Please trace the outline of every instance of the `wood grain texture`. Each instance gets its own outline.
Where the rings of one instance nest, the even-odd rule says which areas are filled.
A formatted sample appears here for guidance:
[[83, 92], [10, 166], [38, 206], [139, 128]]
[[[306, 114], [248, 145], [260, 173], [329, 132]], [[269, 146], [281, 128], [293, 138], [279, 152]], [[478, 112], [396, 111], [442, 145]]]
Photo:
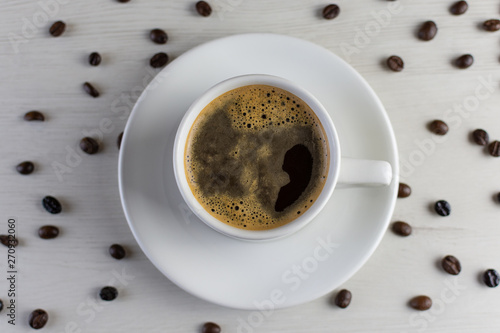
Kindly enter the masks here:
[[[131, 0], [128, 4], [110, 0], [62, 1], [47, 14], [42, 8], [57, 0], [2, 0], [0, 15], [0, 129], [2, 157], [0, 161], [0, 233], [5, 233], [7, 216], [18, 217], [19, 249], [18, 314], [15, 328], [6, 323], [5, 308], [0, 315], [0, 332], [30, 332], [27, 317], [34, 308], [46, 309], [50, 317], [46, 332], [198, 332], [203, 321], [219, 322], [225, 332], [238, 332], [239, 318], [246, 319], [253, 313], [222, 308], [193, 297], [170, 282], [147, 260], [135, 241], [124, 218], [118, 194], [116, 137], [122, 131], [134, 100], [158, 71], [149, 68], [148, 60], [155, 53], [165, 51], [173, 58], [201, 43], [232, 34], [252, 32], [271, 32], [295, 36], [318, 43], [345, 59], [367, 79], [382, 100], [391, 119], [398, 140], [403, 180], [412, 186], [413, 195], [398, 202], [393, 219], [407, 221], [415, 230], [409, 238], [402, 238], [389, 231], [368, 263], [342, 287], [352, 290], [352, 303], [345, 311], [330, 304], [331, 294], [306, 305], [272, 312], [253, 332], [497, 332], [500, 328], [498, 291], [484, 287], [478, 279], [479, 273], [490, 267], [500, 269], [500, 222], [500, 206], [492, 197], [500, 189], [499, 162], [471, 143], [468, 136], [474, 128], [485, 128], [493, 139], [500, 139], [500, 123], [498, 83], [500, 76], [500, 34], [482, 31], [479, 26], [484, 20], [500, 16], [497, 0], [470, 1], [467, 14], [453, 17], [448, 10], [453, 1], [409, 0], [337, 0], [342, 12], [332, 21], [323, 20], [319, 15], [326, 3], [322, 1], [213, 0], [213, 16], [204, 19], [196, 14], [193, 1]], [[85, 157], [76, 146], [82, 137], [104, 127], [101, 153]], [[439, 269], [438, 260], [449, 253], [461, 259], [463, 270], [456, 280]], [[423, 42], [414, 37], [417, 27], [426, 20], [434, 20], [440, 29], [434, 41]], [[424, 293], [436, 300], [432, 310], [419, 314], [407, 307], [409, 298]], [[64, 204], [64, 213], [54, 216], [47, 214], [39, 203], [45, 195], [57, 196]], [[448, 120], [450, 131], [439, 144], [425, 125], [434, 119]], [[104, 304], [96, 299], [99, 288], [109, 284], [117, 284], [120, 295], [116, 301]], [[429, 204], [442, 198], [452, 203], [452, 215], [442, 219], [431, 212]], [[49, 241], [37, 238], [37, 229], [46, 223], [60, 226], [61, 236]], [[466, 71], [454, 68], [450, 62], [463, 53], [473, 53], [476, 63]], [[392, 54], [400, 55], [406, 63], [403, 73], [392, 73], [382, 63]], [[106, 252], [112, 243], [122, 243], [131, 254], [122, 261], [113, 260]], [[170, 35], [167, 45], [154, 45], [147, 37], [152, 28], [162, 28]], [[23, 113], [37, 108], [47, 116], [46, 123], [28, 123], [22, 120]], [[0, 299], [7, 299], [6, 262], [4, 254], [0, 255]], [[16, 173], [14, 166], [27, 159], [36, 162], [36, 172], [26, 177]], [[66, 32], [57, 39], [47, 34], [51, 23], [62, 19], [68, 24]], [[84, 93], [81, 86], [86, 80], [96, 85], [103, 95], [95, 100]], [[68, 153], [74, 166], [59, 179], [52, 166], [54, 162], [67, 163]], [[491, 92], [474, 105], [474, 96], [484, 80], [491, 81]], [[101, 53], [104, 61], [96, 68], [89, 66], [86, 59], [93, 50]], [[11, 43], [13, 33], [23, 42]], [[119, 283], [120, 274], [132, 277]]]

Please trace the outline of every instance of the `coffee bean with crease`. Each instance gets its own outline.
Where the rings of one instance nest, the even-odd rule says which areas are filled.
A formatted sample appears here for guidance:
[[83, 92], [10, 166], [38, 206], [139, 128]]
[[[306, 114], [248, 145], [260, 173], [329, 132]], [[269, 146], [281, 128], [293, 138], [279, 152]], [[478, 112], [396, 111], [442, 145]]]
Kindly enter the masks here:
[[334, 4], [329, 4], [331, 5], [328, 5], [323, 9], [322, 14], [323, 18], [326, 19], [330, 20], [335, 18], [339, 15], [340, 11], [340, 9], [338, 5]]
[[160, 29], [154, 29], [150, 31], [150, 38], [154, 43], [159, 44], [166, 44], [168, 40], [168, 36], [166, 32], [164, 30]]
[[494, 141], [490, 143], [488, 147], [488, 150], [491, 156], [495, 157], [499, 157], [500, 155], [500, 142], [498, 141]]
[[343, 289], [337, 295], [335, 299], [335, 303], [338, 307], [342, 308], [346, 308], [349, 306], [352, 299], [352, 294], [349, 290]]
[[101, 62], [102, 59], [100, 54], [97, 52], [92, 52], [89, 56], [88, 60], [90, 65], [93, 66], [98, 66]]
[[402, 221], [398, 221], [393, 223], [392, 228], [393, 232], [396, 233], [396, 234], [404, 237], [409, 236], [412, 232], [412, 227], [407, 223]]
[[114, 258], [118, 260], [120, 260], [124, 258], [126, 254], [126, 252], [124, 248], [120, 245], [118, 244], [114, 244], [110, 246], [109, 250], [109, 254]]
[[100, 96], [100, 94], [98, 90], [91, 84], [89, 82], [85, 82], [83, 85], [83, 88], [85, 92], [94, 98], [96, 98]]
[[456, 59], [455, 62], [454, 61], [456, 67], [460, 69], [464, 69], [468, 68], [473, 65], [474, 60], [473, 56], [469, 54], [464, 54]]
[[489, 136], [487, 132], [485, 130], [481, 129], [477, 129], [472, 132], [472, 137], [475, 143], [481, 146], [485, 146], [488, 145], [489, 141]]
[[500, 275], [496, 270], [492, 269], [487, 269], [483, 274], [483, 280], [486, 285], [491, 288], [493, 288], [497, 287], [500, 283]]
[[13, 237], [8, 237], [11, 235], [0, 235], [0, 243], [5, 246], [7, 247], [11, 246], [14, 247], [18, 246], [18, 239]]
[[461, 271], [461, 265], [458, 259], [452, 255], [448, 255], [442, 259], [441, 264], [444, 270], [448, 273], [452, 275], [458, 275]]
[[43, 121], [45, 120], [44, 116], [41, 112], [37, 111], [28, 111], [24, 116], [24, 120], [29, 121]]
[[211, 322], [208, 322], [203, 324], [201, 332], [204, 333], [220, 333], [221, 331], [221, 329], [219, 325], [215, 323]]
[[116, 288], [115, 287], [107, 286], [102, 288], [99, 294], [100, 298], [105, 301], [110, 301], [114, 300], [118, 296], [118, 292]]
[[440, 200], [435, 203], [434, 208], [437, 214], [444, 217], [449, 216], [451, 212], [451, 206], [447, 201], [443, 200]]
[[421, 40], [425, 41], [429, 41], [433, 39], [436, 36], [437, 32], [437, 26], [435, 22], [431, 21], [427, 21], [423, 23], [418, 32], [418, 38]]
[[167, 54], [163, 52], [162, 52], [155, 54], [150, 60], [150, 66], [154, 68], [160, 68], [165, 66], [168, 62], [169, 58]]
[[429, 124], [429, 128], [432, 133], [439, 135], [444, 135], [448, 132], [449, 128], [447, 124], [443, 121], [439, 120], [435, 120], [430, 123]]
[[496, 19], [491, 19], [484, 22], [483, 25], [484, 30], [491, 32], [494, 32], [500, 30], [500, 20]]
[[31, 174], [34, 170], [34, 164], [30, 161], [26, 161], [19, 163], [16, 167], [17, 172], [23, 175], [26, 175]]
[[66, 24], [62, 21], [57, 21], [53, 23], [49, 30], [50, 34], [54, 37], [58, 37], [62, 35], [64, 33], [66, 26]]
[[34, 329], [40, 329], [44, 327], [47, 323], [49, 318], [48, 314], [45, 310], [41, 309], [37, 309], [33, 311], [32, 312], [29, 317], [29, 325]]
[[454, 15], [461, 15], [465, 13], [467, 11], [468, 7], [468, 3], [465, 1], [457, 1], [459, 2], [455, 2], [450, 8], [450, 13]]
[[424, 295], [420, 295], [415, 297], [410, 300], [409, 305], [413, 308], [420, 311], [424, 311], [430, 309], [432, 305], [432, 301], [429, 297]]
[[394, 55], [392, 56], [390, 56], [387, 60], [387, 65], [389, 68], [390, 69], [395, 72], [399, 72], [403, 70], [404, 68], [404, 63], [402, 59], [398, 56]]
[[398, 198], [405, 198], [411, 195], [411, 190], [410, 186], [404, 183], [399, 183], [398, 196]]
[[80, 146], [81, 150], [88, 154], [94, 154], [98, 152], [99, 148], [99, 144], [95, 139], [88, 137], [84, 137], [86, 138], [81, 139], [79, 146]]
[[50, 213], [53, 214], [57, 214], [61, 213], [62, 209], [62, 207], [59, 201], [55, 198], [51, 196], [47, 196], [43, 198], [42, 203], [43, 207]]
[[43, 239], [51, 239], [56, 238], [59, 234], [59, 230], [57, 227], [49, 225], [46, 225], [39, 228], [38, 233], [39, 237]]
[[212, 12], [212, 9], [210, 5], [205, 1], [198, 1], [195, 6], [196, 9], [199, 15], [206, 17], [210, 16]]

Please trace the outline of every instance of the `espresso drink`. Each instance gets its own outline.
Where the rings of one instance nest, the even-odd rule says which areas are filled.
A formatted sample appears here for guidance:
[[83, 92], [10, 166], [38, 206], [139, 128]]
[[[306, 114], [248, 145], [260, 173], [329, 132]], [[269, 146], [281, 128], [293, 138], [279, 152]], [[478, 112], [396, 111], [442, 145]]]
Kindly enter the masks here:
[[311, 108], [299, 98], [288, 91], [267, 85], [251, 85], [235, 89], [218, 97], [205, 107], [195, 121], [189, 133], [185, 151], [186, 176], [193, 194], [206, 211], [221, 221], [235, 227], [250, 230], [263, 230], [272, 229], [289, 223], [309, 209], [322, 191], [329, 169], [328, 142], [323, 127]]

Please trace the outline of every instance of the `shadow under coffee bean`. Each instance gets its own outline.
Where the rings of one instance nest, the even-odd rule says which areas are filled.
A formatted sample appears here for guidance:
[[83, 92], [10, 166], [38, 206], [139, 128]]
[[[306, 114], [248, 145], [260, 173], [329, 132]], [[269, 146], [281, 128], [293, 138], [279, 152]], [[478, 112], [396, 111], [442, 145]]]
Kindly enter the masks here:
[[216, 98], [201, 112], [191, 128], [186, 146], [186, 175], [191, 189], [196, 198], [209, 213], [221, 221], [235, 227], [251, 230], [261, 230], [272, 229], [291, 222], [310, 208], [321, 192], [325, 183], [329, 165], [328, 144], [324, 130], [317, 117], [307, 104], [291, 93], [275, 87], [264, 85], [251, 85], [232, 90]]

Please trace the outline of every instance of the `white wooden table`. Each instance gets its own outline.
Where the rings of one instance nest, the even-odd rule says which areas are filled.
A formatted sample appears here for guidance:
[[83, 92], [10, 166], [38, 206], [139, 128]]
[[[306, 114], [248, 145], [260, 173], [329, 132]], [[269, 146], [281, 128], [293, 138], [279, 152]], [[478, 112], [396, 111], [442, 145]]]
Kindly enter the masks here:
[[[0, 234], [6, 233], [8, 216], [15, 216], [20, 245], [17, 249], [16, 326], [8, 325], [5, 308], [0, 314], [0, 332], [30, 332], [27, 317], [35, 307], [48, 310], [50, 318], [44, 332], [198, 332], [202, 323], [212, 321], [219, 323], [225, 332], [247, 332], [237, 327], [253, 313], [216, 306], [191, 296], [166, 279], [146, 258], [135, 241], [123, 215], [118, 193], [116, 140], [127, 120], [115, 111], [118, 106], [128, 115], [130, 106], [158, 70], [149, 69], [149, 57], [163, 50], [173, 58], [201, 43], [232, 34], [251, 32], [271, 32], [295, 36], [318, 43], [347, 60], [368, 80], [385, 105], [398, 140], [403, 180], [414, 188], [411, 197], [399, 200], [393, 217], [413, 224], [414, 233], [405, 239], [389, 231], [368, 263], [343, 286], [354, 293], [350, 308], [343, 310], [329, 304], [331, 295], [297, 307], [276, 311], [252, 330], [258, 332], [497, 332], [500, 328], [500, 288], [490, 290], [479, 281], [479, 273], [490, 267], [500, 269], [500, 205], [492, 199], [500, 189], [500, 160], [492, 158], [468, 139], [474, 128], [485, 128], [493, 139], [500, 139], [500, 120], [498, 82], [500, 75], [500, 33], [484, 32], [477, 26], [486, 19], [500, 17], [498, 0], [473, 0], [465, 16], [452, 16], [447, 10], [452, 1], [428, 1], [337, 0], [342, 12], [337, 19], [328, 22], [318, 15], [327, 2], [292, 0], [213, 0], [213, 16], [204, 19], [194, 12], [194, 1], [133, 0], [126, 4], [111, 0], [3, 0], [0, 6], [0, 128], [2, 157], [0, 161]], [[97, 155], [83, 156], [77, 145], [86, 132], [103, 135], [103, 150]], [[442, 272], [437, 261], [448, 253], [460, 258], [464, 271], [456, 278]], [[432, 18], [439, 26], [438, 36], [431, 42], [421, 42], [414, 35], [419, 24]], [[417, 294], [427, 294], [434, 299], [433, 309], [421, 313], [408, 308], [407, 301]], [[39, 204], [44, 195], [54, 195], [62, 200], [65, 211], [59, 215], [48, 215]], [[6, 248], [0, 246], [0, 299], [8, 300]], [[451, 131], [442, 139], [427, 131], [426, 124], [433, 119], [446, 119]], [[445, 198], [454, 209], [448, 218], [440, 218], [428, 208], [432, 201]], [[116, 285], [121, 293], [116, 301], [104, 304], [96, 296], [101, 286]], [[406, 66], [402, 73], [392, 73], [381, 64], [392, 53], [403, 57]], [[38, 238], [36, 230], [45, 223], [60, 226], [61, 236], [49, 241]], [[148, 38], [148, 31], [159, 26], [170, 34], [167, 45], [154, 45]], [[452, 67], [451, 60], [464, 53], [474, 54], [474, 66], [464, 71]], [[122, 243], [130, 253], [122, 262], [112, 259], [106, 251], [112, 243]], [[36, 162], [36, 172], [28, 176], [17, 175], [14, 166], [25, 159]], [[27, 123], [21, 118], [24, 113], [37, 108], [48, 117], [45, 123]], [[60, 19], [69, 24], [63, 36], [54, 39], [47, 32], [52, 22]], [[93, 100], [82, 91], [81, 83], [94, 82], [103, 95]], [[104, 61], [98, 68], [89, 67], [86, 58], [91, 51], [101, 52]], [[59, 177], [53, 167], [58, 163], [69, 166]]]

